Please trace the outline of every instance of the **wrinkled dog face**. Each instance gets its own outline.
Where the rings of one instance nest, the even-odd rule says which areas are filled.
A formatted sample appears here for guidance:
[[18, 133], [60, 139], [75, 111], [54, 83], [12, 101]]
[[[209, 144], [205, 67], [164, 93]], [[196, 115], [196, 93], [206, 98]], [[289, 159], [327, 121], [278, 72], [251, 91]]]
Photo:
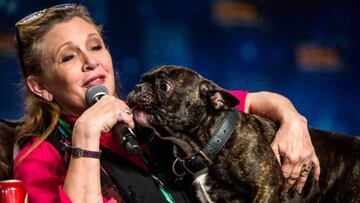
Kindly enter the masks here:
[[133, 108], [134, 117], [137, 123], [144, 127], [156, 128], [158, 131], [160, 126], [178, 130], [183, 130], [186, 128], [192, 128], [201, 118], [206, 103], [197, 90], [199, 89], [200, 83], [200, 76], [193, 71], [173, 66], [161, 66], [150, 71], [142, 76], [141, 81], [129, 95], [128, 98], [129, 106]]
[[[217, 110], [237, 106], [238, 100], [216, 85], [195, 72], [189, 69], [183, 67], [170, 65], [165, 65], [156, 68], [143, 75], [140, 82], [128, 96], [129, 106], [133, 108], [134, 118], [139, 125], [150, 128], [156, 131], [158, 135], [166, 135], [171, 129], [171, 132], [181, 132], [185, 133], [192, 132], [203, 120], [208, 112], [212, 110]], [[167, 133], [161, 132], [164, 129]]]

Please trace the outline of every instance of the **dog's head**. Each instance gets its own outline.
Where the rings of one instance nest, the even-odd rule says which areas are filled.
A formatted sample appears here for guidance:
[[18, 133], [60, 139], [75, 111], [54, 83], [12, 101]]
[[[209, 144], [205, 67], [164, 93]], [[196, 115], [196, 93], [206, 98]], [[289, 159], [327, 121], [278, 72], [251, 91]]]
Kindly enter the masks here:
[[149, 127], [158, 132], [157, 135], [166, 136], [169, 132], [165, 133], [159, 132], [162, 129], [170, 129], [174, 132], [191, 133], [200, 125], [204, 122], [205, 117], [216, 114], [216, 112], [229, 109], [237, 105], [239, 102], [236, 98], [214, 83], [206, 79], [194, 71], [184, 67], [169, 65], [163, 65], [155, 68], [142, 76], [140, 83], [136, 85], [135, 89], [129, 94], [128, 99], [129, 104], [133, 109], [134, 116], [137, 123], [144, 127]]

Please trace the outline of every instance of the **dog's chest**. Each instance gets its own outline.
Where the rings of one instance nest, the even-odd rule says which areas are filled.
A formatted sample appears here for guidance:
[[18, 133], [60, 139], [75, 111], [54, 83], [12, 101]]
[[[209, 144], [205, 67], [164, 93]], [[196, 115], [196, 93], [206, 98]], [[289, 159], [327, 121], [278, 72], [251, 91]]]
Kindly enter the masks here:
[[196, 178], [194, 178], [193, 185], [195, 189], [196, 195], [198, 199], [202, 203], [213, 203], [213, 202], [210, 197], [209, 192], [211, 189], [212, 188], [208, 185], [206, 185], [206, 181], [208, 177], [208, 169], [204, 169], [193, 176]]

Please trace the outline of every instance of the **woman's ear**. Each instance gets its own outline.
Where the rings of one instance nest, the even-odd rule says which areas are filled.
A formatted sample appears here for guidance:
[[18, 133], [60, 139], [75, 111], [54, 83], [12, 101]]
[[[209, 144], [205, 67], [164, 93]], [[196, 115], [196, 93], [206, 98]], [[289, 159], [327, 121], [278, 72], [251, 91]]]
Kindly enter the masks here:
[[28, 76], [26, 80], [27, 85], [31, 91], [32, 92], [42, 98], [48, 101], [52, 101], [53, 100], [53, 96], [46, 88], [43, 84], [41, 78], [38, 76], [34, 76], [30, 75], [32, 76]]

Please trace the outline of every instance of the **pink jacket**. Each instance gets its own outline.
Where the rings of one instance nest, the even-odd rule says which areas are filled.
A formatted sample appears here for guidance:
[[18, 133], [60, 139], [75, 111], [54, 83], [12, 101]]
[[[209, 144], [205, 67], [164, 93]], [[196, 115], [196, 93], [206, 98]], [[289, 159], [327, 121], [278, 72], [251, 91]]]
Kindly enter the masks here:
[[[48, 202], [53, 202], [70, 203], [72, 202], [67, 195], [63, 191], [62, 187], [65, 179], [67, 169], [63, 158], [53, 145], [46, 140], [33, 151], [18, 165], [17, 165], [19, 157], [26, 153], [32, 144], [30, 143], [24, 146], [16, 156], [14, 163], [15, 167], [14, 168], [14, 178], [23, 181], [27, 190], [29, 203]], [[104, 133], [100, 139], [100, 144], [104, 147], [109, 149], [124, 157], [138, 165], [142, 169], [147, 170], [146, 167], [138, 157], [126, 153], [110, 133]], [[243, 91], [228, 91], [240, 100], [240, 104], [237, 106], [239, 110], [243, 111], [244, 109], [247, 92]], [[113, 199], [107, 200], [104, 197], [104, 202], [113, 203], [117, 202]], [[67, 118], [70, 123], [75, 123], [76, 118]], [[34, 138], [32, 142], [36, 142], [37, 138]]]

